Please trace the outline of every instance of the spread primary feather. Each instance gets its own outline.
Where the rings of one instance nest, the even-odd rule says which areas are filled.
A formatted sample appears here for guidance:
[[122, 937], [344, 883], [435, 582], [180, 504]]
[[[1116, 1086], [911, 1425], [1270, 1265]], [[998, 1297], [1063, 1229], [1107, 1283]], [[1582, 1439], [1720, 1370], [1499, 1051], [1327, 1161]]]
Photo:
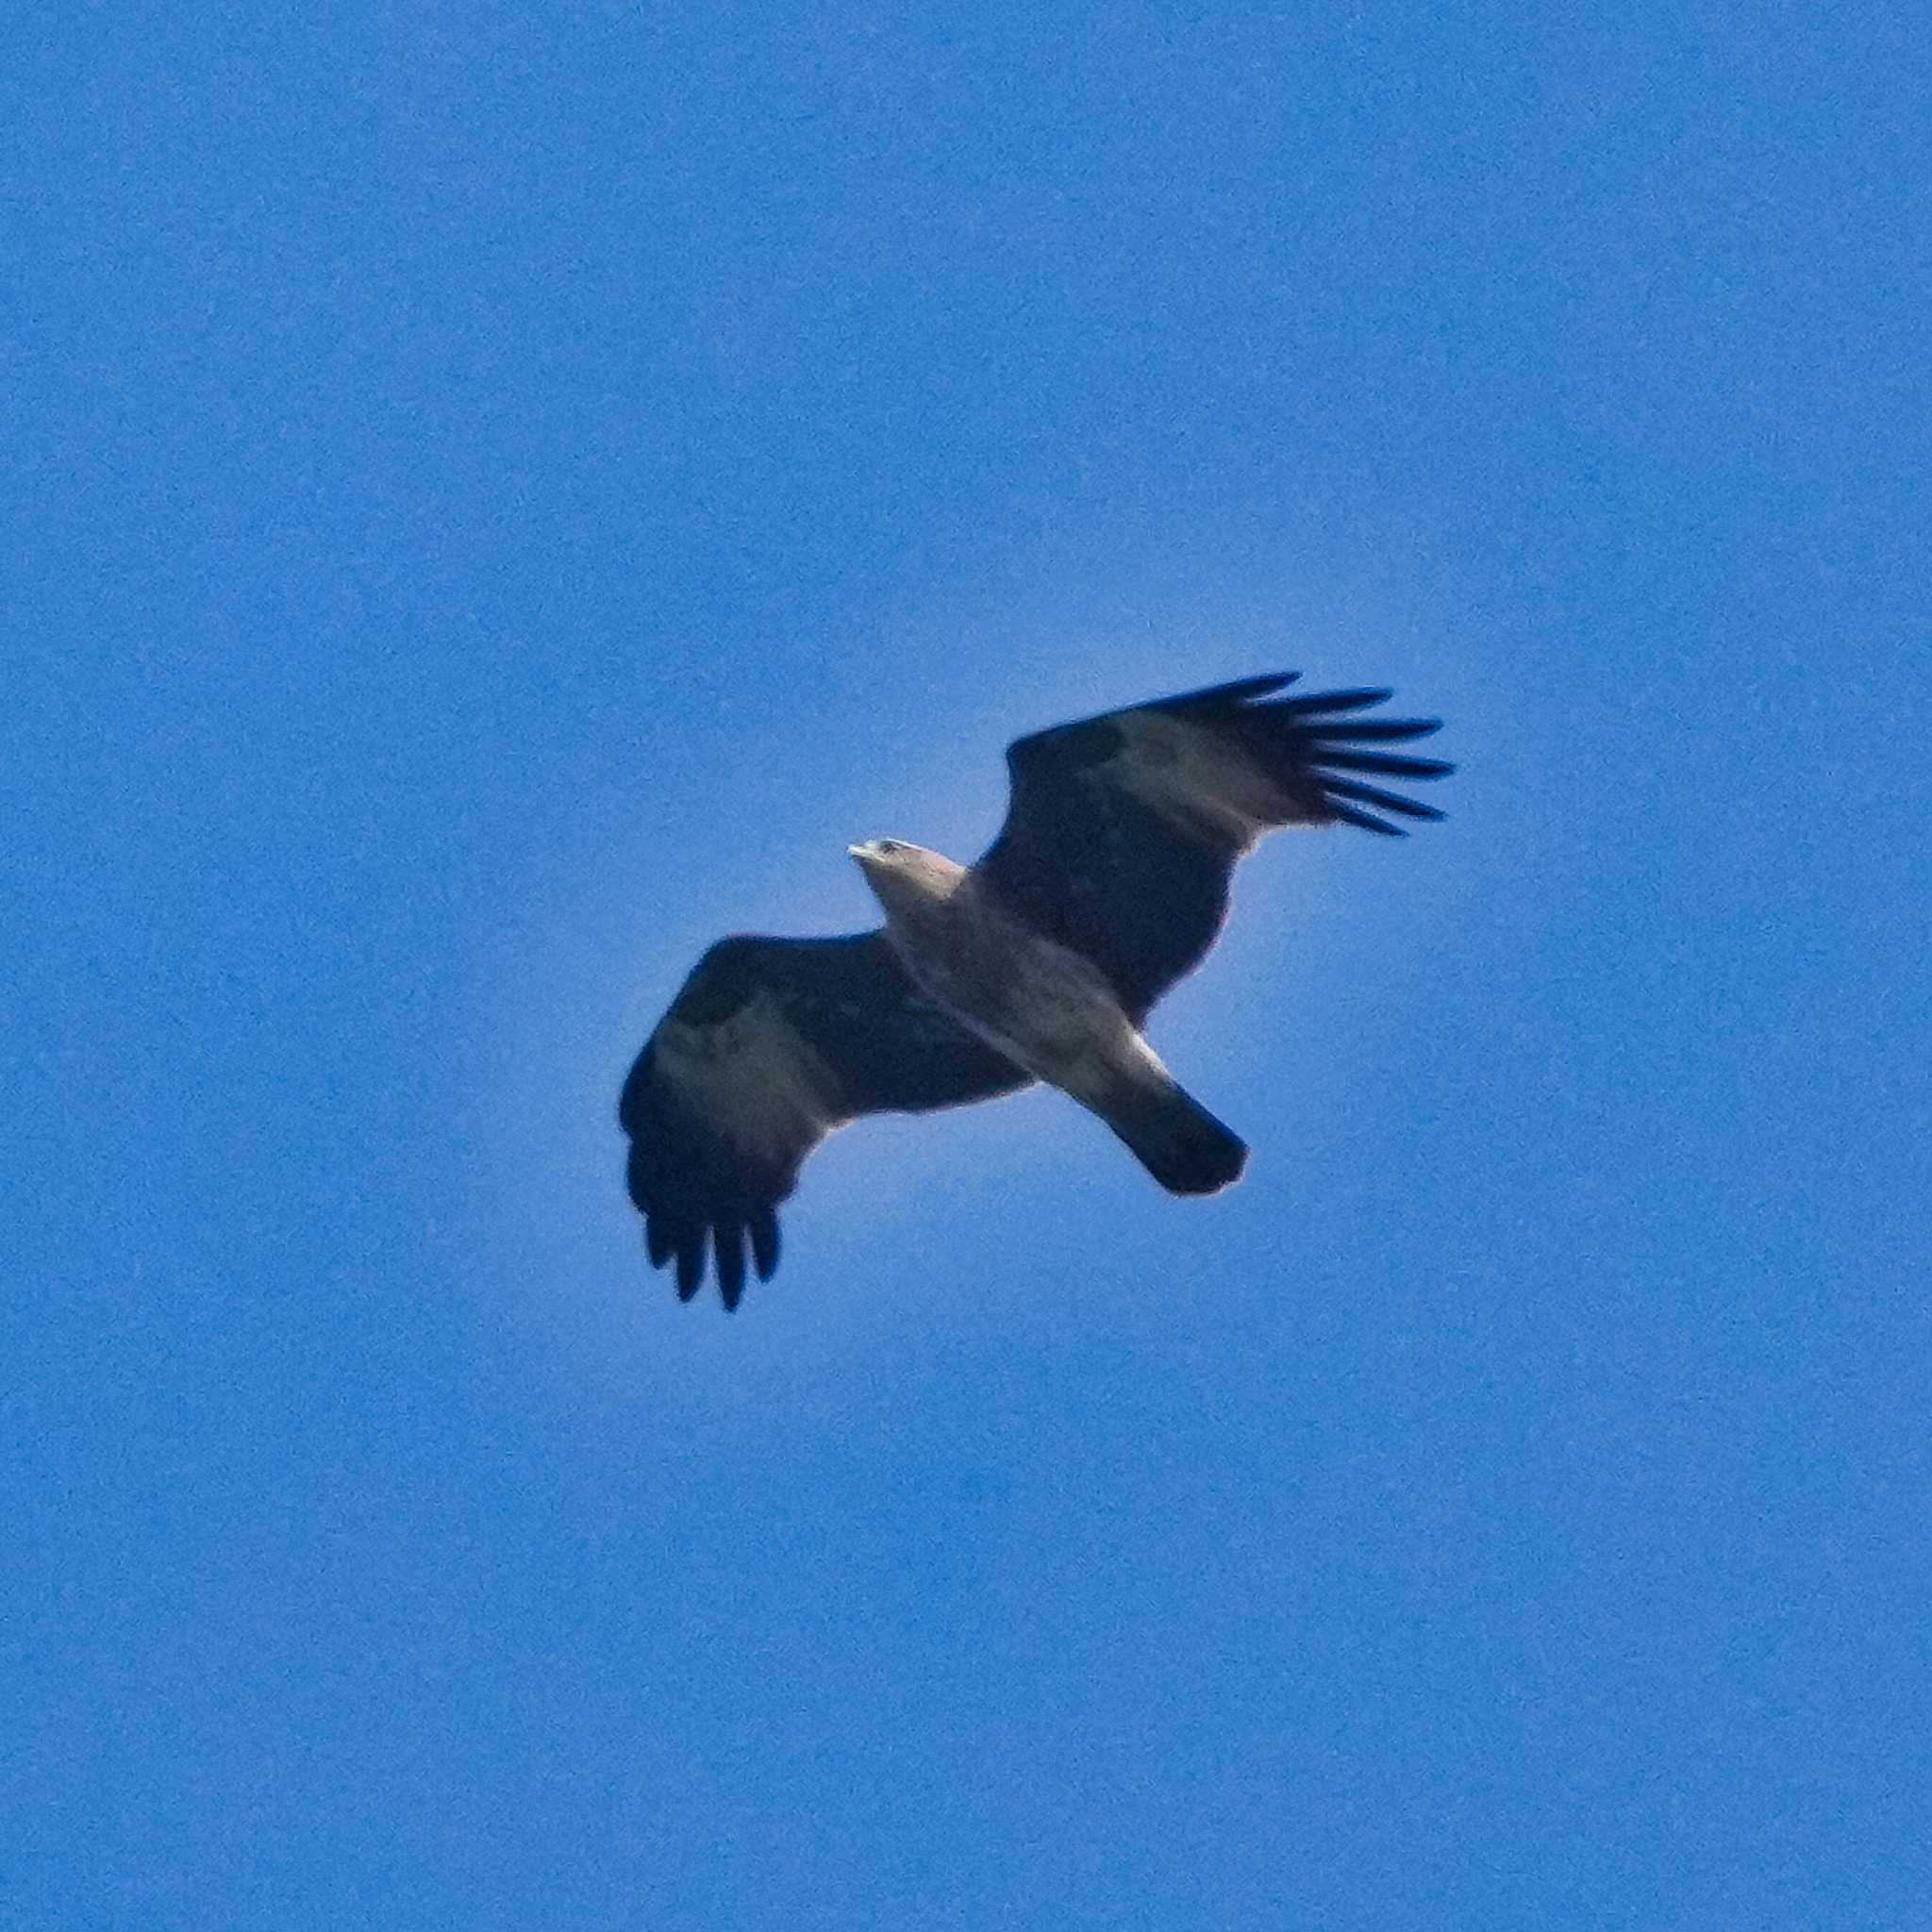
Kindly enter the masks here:
[[1176, 1193], [1211, 1192], [1240, 1175], [1245, 1144], [1174, 1081], [1140, 1030], [1148, 1009], [1209, 950], [1224, 917], [1233, 865], [1267, 830], [1346, 823], [1389, 835], [1441, 812], [1384, 784], [1441, 777], [1450, 764], [1376, 748], [1427, 735], [1437, 722], [1359, 718], [1390, 693], [1365, 690], [1280, 699], [1295, 674], [1276, 674], [1169, 697], [1028, 735], [1008, 748], [1013, 795], [999, 838], [972, 868], [904, 841], [881, 839], [852, 849], [887, 916], [882, 930], [815, 941], [741, 937], [718, 942], [697, 965], [633, 1065], [618, 1110], [630, 1144], [628, 1181], [655, 1265], [675, 1264], [679, 1295], [690, 1299], [710, 1266], [727, 1307], [739, 1303], [749, 1259], [762, 1280], [778, 1262], [777, 1206], [792, 1192], [802, 1162], [827, 1132], [871, 1111], [924, 1111], [997, 1096], [1043, 1079], [1101, 1117], [1162, 1185]]

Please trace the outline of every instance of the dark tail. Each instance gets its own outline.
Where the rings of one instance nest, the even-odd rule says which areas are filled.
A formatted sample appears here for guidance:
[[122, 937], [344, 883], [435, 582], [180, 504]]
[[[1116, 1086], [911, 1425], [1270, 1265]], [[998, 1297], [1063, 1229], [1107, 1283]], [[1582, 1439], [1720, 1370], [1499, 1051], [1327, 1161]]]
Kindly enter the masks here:
[[1248, 1150], [1244, 1142], [1176, 1084], [1165, 1088], [1134, 1092], [1110, 1107], [1104, 1119], [1162, 1187], [1176, 1194], [1211, 1193], [1233, 1183], [1243, 1171]]

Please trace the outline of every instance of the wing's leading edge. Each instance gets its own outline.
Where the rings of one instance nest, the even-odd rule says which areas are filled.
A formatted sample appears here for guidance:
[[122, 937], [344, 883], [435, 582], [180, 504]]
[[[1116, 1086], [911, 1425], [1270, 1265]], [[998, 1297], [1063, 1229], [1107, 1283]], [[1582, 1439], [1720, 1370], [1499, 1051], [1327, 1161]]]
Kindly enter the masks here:
[[776, 1207], [792, 1192], [803, 1160], [827, 1133], [868, 1112], [936, 1108], [993, 1097], [1028, 1084], [1030, 1077], [929, 1004], [913, 987], [880, 932], [816, 940], [733, 937], [708, 950], [630, 1070], [619, 1104], [619, 1122], [630, 1139], [627, 1187], [645, 1222], [647, 1254], [654, 1267], [674, 1262], [680, 1299], [695, 1295], [710, 1261], [726, 1308], [737, 1307], [750, 1267], [769, 1280], [780, 1256]]
[[979, 864], [1033, 924], [1098, 965], [1137, 1021], [1209, 951], [1225, 917], [1233, 866], [1258, 837], [1280, 826], [1346, 823], [1389, 835], [1403, 831], [1388, 818], [1436, 819], [1440, 810], [1367, 780], [1427, 780], [1450, 774], [1449, 763], [1372, 748], [1427, 736], [1441, 721], [1365, 720], [1356, 715], [1391, 696], [1385, 690], [1348, 690], [1295, 698], [1272, 698], [1299, 675], [1286, 673], [1240, 680], [1100, 715], [1021, 738], [1008, 751], [1012, 791], [1007, 823]]

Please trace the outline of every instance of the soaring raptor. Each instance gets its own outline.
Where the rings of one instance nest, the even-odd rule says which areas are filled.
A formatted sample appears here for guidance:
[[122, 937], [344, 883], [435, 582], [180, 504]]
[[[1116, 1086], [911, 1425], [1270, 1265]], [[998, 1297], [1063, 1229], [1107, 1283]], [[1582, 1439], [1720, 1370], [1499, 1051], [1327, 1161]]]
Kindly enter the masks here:
[[931, 1109], [992, 1098], [1044, 1080], [1100, 1116], [1166, 1190], [1206, 1194], [1234, 1182], [1246, 1161], [1245, 1144], [1175, 1082], [1139, 1030], [1157, 1000], [1208, 954], [1226, 915], [1233, 866], [1266, 831], [1345, 823], [1390, 835], [1404, 829], [1383, 815], [1435, 820], [1440, 811], [1363, 779], [1433, 780], [1454, 770], [1445, 762], [1371, 748], [1426, 736], [1440, 721], [1367, 720], [1357, 715], [1391, 695], [1380, 689], [1274, 698], [1298, 673], [1249, 678], [1114, 711], [1022, 738], [1008, 748], [1011, 799], [1000, 836], [970, 869], [905, 841], [879, 839], [849, 848], [887, 915], [882, 929], [835, 938], [726, 937], [705, 953], [630, 1069], [618, 1112], [630, 1144], [627, 1178], [654, 1267], [674, 1261], [680, 1300], [696, 1293], [710, 1256], [725, 1307], [738, 1306], [750, 1262], [769, 1280], [779, 1256], [776, 1207], [792, 1192], [803, 1160], [829, 1132], [874, 1111]]

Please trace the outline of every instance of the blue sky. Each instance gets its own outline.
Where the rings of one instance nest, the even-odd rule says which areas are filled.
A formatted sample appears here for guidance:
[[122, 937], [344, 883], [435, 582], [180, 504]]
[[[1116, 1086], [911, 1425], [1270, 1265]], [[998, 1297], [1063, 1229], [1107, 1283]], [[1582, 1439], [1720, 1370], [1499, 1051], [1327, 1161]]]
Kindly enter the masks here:
[[[0, 1917], [33, 1926], [1919, 1926], [1927, 1922], [1928, 1105], [1927, 42], [1897, 11], [1641, 7], [1603, 21], [1480, 6], [1268, 9], [371, 7], [40, 9], [9, 38], [0, 287], [7, 665], [0, 727], [8, 1581], [0, 1638]], [[1164, 1198], [1094, 1122], [1053, 1095], [853, 1130], [818, 1156], [788, 1214], [786, 1267], [730, 1320], [649, 1273], [622, 1188], [614, 1094], [635, 1047], [711, 937], [870, 924], [848, 841], [891, 833], [971, 857], [998, 825], [1008, 737], [1113, 703], [1289, 665], [1444, 716], [1450, 821], [1401, 844], [1348, 834], [1274, 840], [1244, 870], [1224, 944], [1155, 1020], [1162, 1053], [1256, 1150], [1244, 1185], [1208, 1203]]]

